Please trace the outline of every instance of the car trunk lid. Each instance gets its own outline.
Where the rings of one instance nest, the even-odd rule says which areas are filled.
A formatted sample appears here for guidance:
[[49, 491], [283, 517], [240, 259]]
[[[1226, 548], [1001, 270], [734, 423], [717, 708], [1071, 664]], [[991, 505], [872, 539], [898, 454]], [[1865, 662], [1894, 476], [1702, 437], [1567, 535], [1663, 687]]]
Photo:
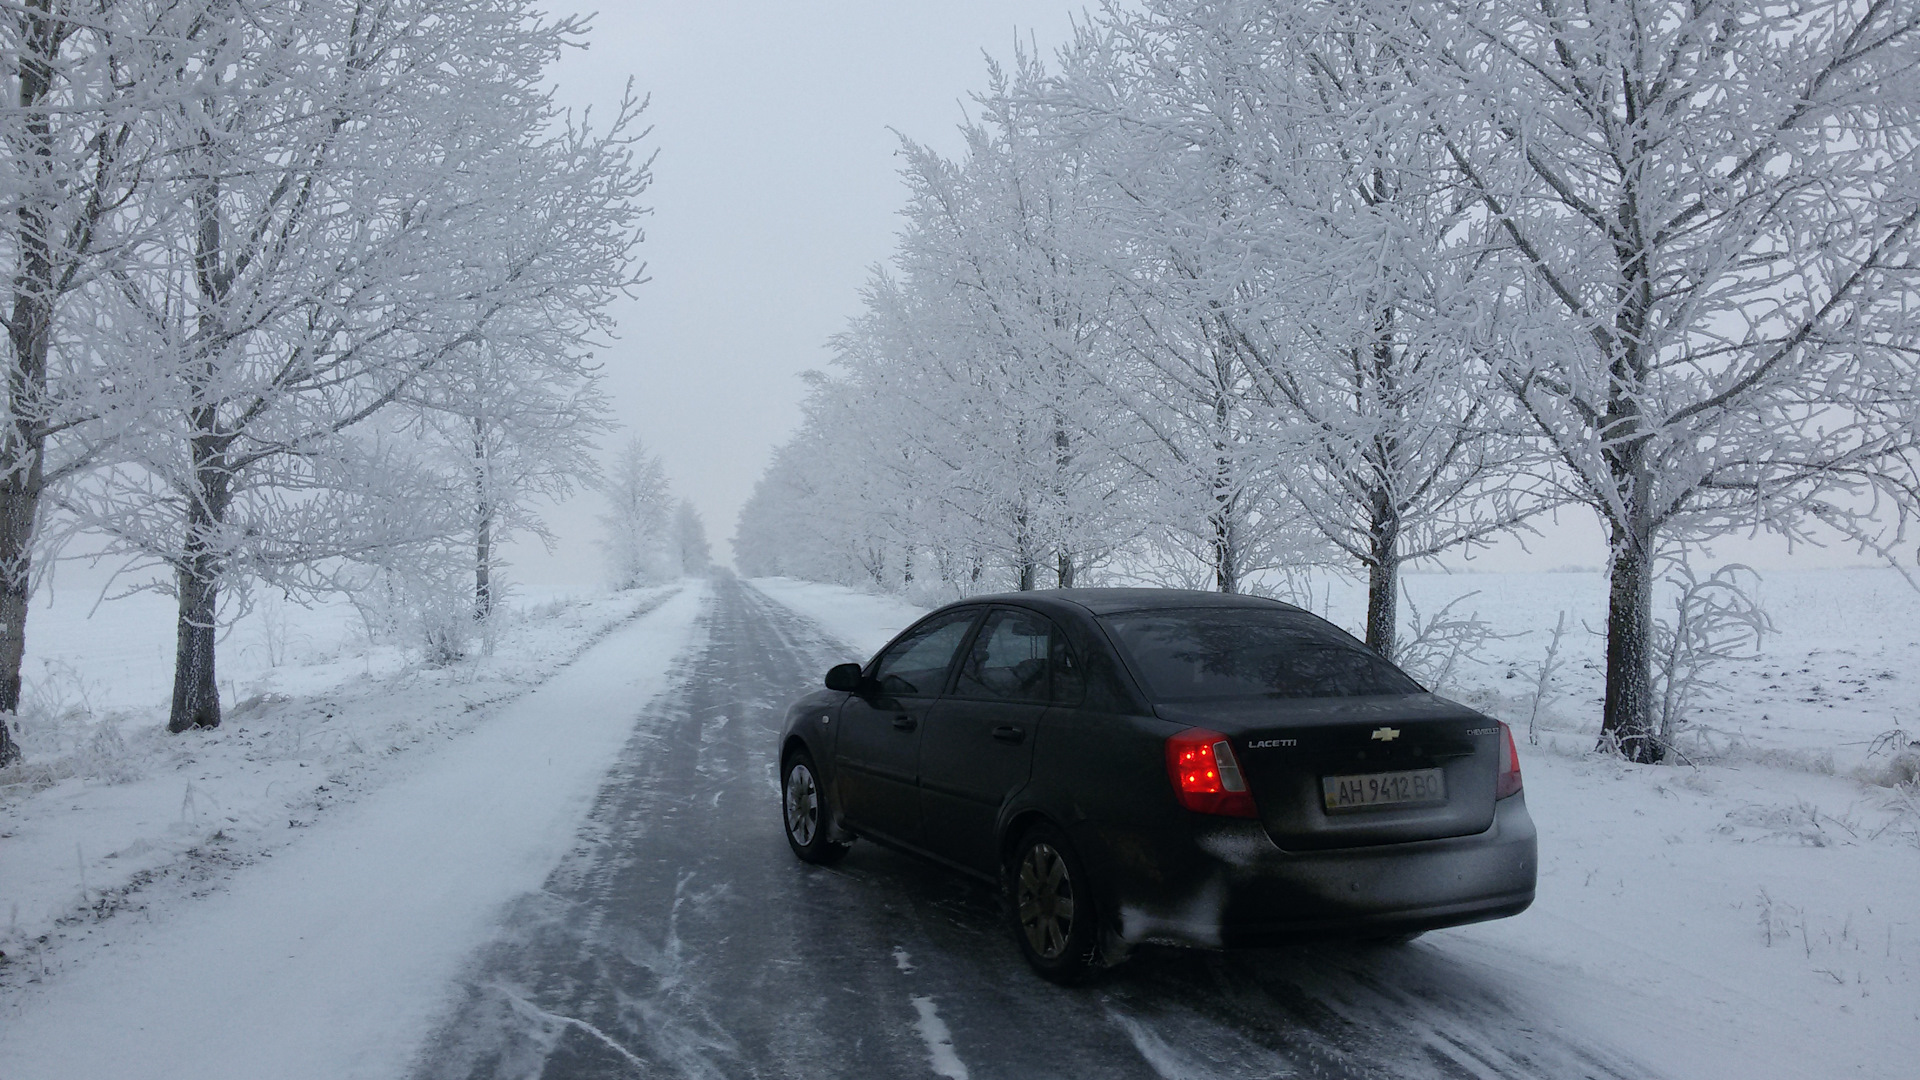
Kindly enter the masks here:
[[1228, 736], [1270, 838], [1284, 850], [1316, 850], [1425, 840], [1482, 833], [1493, 821], [1499, 750], [1498, 724], [1480, 713], [1431, 694], [1376, 697], [1242, 700], [1158, 705], [1162, 719], [1213, 729]]

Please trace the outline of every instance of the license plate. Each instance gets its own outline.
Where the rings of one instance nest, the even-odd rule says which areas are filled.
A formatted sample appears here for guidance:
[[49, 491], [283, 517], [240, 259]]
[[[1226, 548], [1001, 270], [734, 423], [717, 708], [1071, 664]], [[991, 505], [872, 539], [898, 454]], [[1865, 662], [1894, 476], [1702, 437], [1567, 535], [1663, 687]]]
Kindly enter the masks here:
[[1326, 809], [1330, 812], [1357, 810], [1379, 807], [1440, 803], [1446, 800], [1443, 772], [1438, 767], [1420, 770], [1323, 777], [1323, 790]]

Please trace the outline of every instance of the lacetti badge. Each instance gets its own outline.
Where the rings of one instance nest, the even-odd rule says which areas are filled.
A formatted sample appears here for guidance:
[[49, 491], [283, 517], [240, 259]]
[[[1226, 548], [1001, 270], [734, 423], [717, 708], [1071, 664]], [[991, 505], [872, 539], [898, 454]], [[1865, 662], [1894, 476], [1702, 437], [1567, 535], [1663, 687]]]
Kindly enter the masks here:
[[1401, 734], [1400, 730], [1390, 727], [1382, 727], [1373, 731], [1371, 737], [1372, 740], [1384, 741], [1389, 742], [1399, 737]]

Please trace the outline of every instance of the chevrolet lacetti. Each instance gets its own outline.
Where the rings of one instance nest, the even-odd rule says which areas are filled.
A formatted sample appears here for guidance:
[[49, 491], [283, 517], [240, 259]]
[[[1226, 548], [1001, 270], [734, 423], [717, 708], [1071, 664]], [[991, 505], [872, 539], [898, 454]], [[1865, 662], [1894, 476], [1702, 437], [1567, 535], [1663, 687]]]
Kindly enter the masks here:
[[1534, 899], [1537, 837], [1524, 801], [1515, 746], [1507, 725], [1431, 693], [1350, 635], [1304, 610], [1269, 599], [1178, 590], [1072, 589], [973, 598], [932, 612], [899, 635], [865, 665], [843, 663], [789, 710], [780, 743], [783, 819], [791, 849], [806, 862], [834, 862], [857, 836], [923, 856], [1000, 884], [1018, 947], [1042, 975], [1072, 982], [1145, 941], [1227, 948], [1327, 935], [1401, 941], [1425, 930], [1517, 914]]

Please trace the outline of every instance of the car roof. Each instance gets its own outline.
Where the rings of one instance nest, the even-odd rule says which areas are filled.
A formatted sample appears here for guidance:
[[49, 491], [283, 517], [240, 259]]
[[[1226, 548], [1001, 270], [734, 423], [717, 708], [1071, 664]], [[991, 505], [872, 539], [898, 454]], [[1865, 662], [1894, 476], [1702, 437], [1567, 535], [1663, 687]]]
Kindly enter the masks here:
[[1204, 608], [1229, 608], [1300, 611], [1298, 607], [1265, 597], [1197, 590], [1150, 588], [1071, 588], [1024, 591], [969, 597], [963, 602], [972, 604], [999, 602], [1047, 606], [1047, 602], [1067, 602], [1099, 616], [1134, 611]]

